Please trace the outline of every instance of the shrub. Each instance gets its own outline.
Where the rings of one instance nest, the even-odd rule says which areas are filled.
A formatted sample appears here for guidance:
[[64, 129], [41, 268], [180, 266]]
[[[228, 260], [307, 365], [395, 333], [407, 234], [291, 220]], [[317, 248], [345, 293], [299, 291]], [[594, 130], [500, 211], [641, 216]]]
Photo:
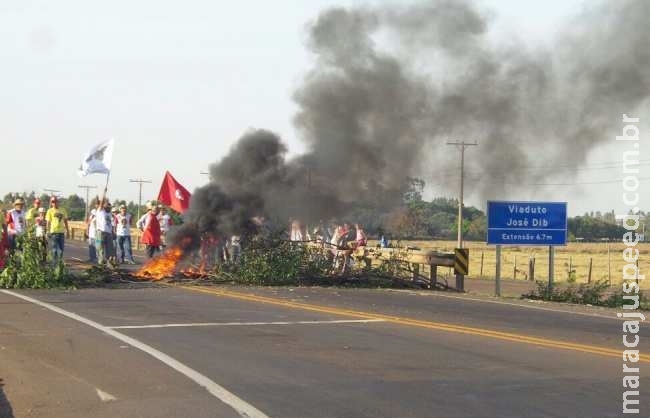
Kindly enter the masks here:
[[29, 236], [18, 237], [18, 244], [23, 250], [17, 251], [8, 257], [5, 268], [0, 275], [0, 287], [5, 288], [42, 288], [65, 287], [70, 286], [71, 282], [71, 278], [70, 274], [62, 261], [53, 265], [46, 260], [43, 260], [43, 243], [38, 238]]
[[[624, 303], [622, 290], [608, 294], [609, 286], [607, 280], [600, 280], [590, 284], [580, 284], [570, 283], [567, 287], [553, 286], [550, 290], [546, 282], [540, 281], [536, 282], [537, 287], [529, 293], [521, 295], [524, 298], [560, 302], [565, 302], [598, 306], [617, 307], [622, 307]], [[640, 300], [640, 309], [650, 309], [650, 300], [643, 294], [639, 292]]]

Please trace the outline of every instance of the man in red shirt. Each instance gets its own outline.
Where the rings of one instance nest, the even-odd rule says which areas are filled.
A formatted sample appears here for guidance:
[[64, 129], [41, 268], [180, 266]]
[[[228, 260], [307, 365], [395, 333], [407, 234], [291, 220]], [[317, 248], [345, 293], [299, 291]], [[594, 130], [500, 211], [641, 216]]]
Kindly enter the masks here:
[[158, 206], [153, 206], [150, 204], [147, 206], [151, 209], [142, 217], [138, 223], [142, 232], [141, 241], [145, 245], [148, 258], [153, 258], [156, 252], [159, 251], [161, 244], [161, 231], [160, 224], [158, 220], [158, 215], [159, 211]]

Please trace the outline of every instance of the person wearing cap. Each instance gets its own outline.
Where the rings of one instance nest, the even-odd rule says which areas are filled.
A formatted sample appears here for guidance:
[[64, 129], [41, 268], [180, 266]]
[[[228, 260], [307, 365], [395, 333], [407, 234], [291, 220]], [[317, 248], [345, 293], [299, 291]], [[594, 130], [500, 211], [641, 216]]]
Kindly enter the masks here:
[[8, 248], [10, 252], [15, 251], [19, 245], [18, 240], [27, 230], [25, 218], [24, 201], [22, 198], [17, 198], [14, 202], [14, 209], [7, 212], [5, 219], [7, 227]]
[[158, 220], [158, 206], [154, 206], [148, 201], [147, 206], [148, 210], [146, 214], [142, 216], [138, 223], [138, 227], [142, 232], [141, 241], [145, 246], [145, 251], [150, 260], [160, 250], [161, 242], [161, 233], [160, 224]]
[[116, 216], [117, 253], [118, 262], [122, 263], [135, 264], [132, 252], [131, 229], [132, 216], [127, 212], [127, 208], [123, 203], [119, 208], [119, 212]]
[[39, 208], [41, 208], [41, 202], [40, 198], [35, 198], [33, 202], [33, 206], [28, 210], [25, 217], [28, 230], [31, 233], [34, 228], [35, 224], [35, 220], [39, 215]]
[[45, 208], [39, 207], [37, 211], [37, 216], [34, 218], [33, 223], [34, 236], [38, 241], [42, 256], [42, 260], [44, 263], [47, 259], [48, 244], [47, 241], [47, 226], [46, 213]]
[[65, 237], [69, 235], [68, 216], [66, 210], [59, 207], [59, 202], [57, 196], [52, 196], [50, 200], [50, 206], [46, 213], [47, 230], [50, 238], [50, 245], [52, 258], [52, 262], [55, 263], [63, 259], [63, 255], [65, 244]]
[[159, 206], [160, 210], [160, 214], [158, 216], [158, 220], [160, 224], [161, 234], [161, 246], [163, 250], [166, 246], [167, 241], [166, 237], [171, 228], [173, 221], [170, 215], [169, 215], [166, 206]]
[[113, 233], [114, 231], [113, 224], [114, 224], [111, 203], [104, 197], [101, 202], [101, 207], [96, 213], [96, 241], [98, 264], [102, 265], [107, 263], [114, 258]]

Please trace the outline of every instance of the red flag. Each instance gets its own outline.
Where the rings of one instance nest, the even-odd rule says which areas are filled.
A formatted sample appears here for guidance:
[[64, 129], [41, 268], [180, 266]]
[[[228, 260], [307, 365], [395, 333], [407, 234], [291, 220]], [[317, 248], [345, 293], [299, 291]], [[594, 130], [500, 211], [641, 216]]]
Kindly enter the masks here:
[[171, 208], [180, 213], [185, 212], [189, 207], [191, 195], [189, 191], [184, 187], [167, 171], [163, 180], [157, 200], [161, 203]]

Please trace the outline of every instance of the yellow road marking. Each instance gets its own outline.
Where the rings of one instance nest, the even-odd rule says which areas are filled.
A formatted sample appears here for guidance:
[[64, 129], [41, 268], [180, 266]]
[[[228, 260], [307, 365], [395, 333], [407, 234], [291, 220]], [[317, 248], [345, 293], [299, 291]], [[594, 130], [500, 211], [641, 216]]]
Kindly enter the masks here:
[[[198, 286], [178, 286], [184, 289], [230, 298], [252, 302], [269, 304], [283, 307], [358, 318], [371, 319], [379, 319], [390, 323], [457, 333], [485, 337], [514, 342], [558, 349], [562, 349], [611, 357], [615, 357], [623, 360], [622, 351], [603, 347], [579, 344], [525, 335], [442, 323], [388, 315], [323, 306], [290, 301], [221, 289], [210, 288]], [[640, 355], [640, 362], [650, 363], [650, 355]]]

